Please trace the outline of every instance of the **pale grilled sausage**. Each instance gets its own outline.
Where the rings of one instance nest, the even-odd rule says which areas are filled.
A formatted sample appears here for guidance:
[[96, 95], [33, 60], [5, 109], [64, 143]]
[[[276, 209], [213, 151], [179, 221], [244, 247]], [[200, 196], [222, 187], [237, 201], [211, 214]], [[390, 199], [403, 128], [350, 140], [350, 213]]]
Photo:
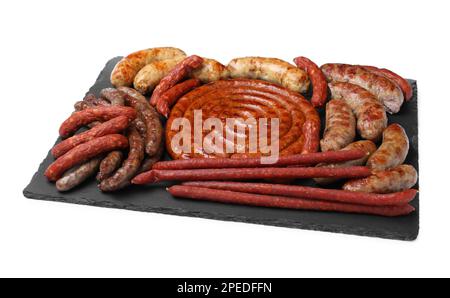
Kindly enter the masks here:
[[409, 150], [409, 140], [403, 127], [398, 124], [391, 124], [384, 130], [383, 135], [383, 140], [381, 145], [375, 153], [369, 158], [367, 162], [367, 166], [376, 171], [380, 171], [392, 168], [402, 164], [405, 160]]
[[365, 178], [351, 180], [345, 183], [343, 187], [344, 190], [375, 193], [392, 193], [402, 191], [413, 187], [417, 182], [417, 177], [418, 177], [416, 169], [410, 165], [401, 165], [389, 170], [381, 171], [377, 172], [370, 176]]
[[376, 141], [380, 139], [383, 131], [387, 126], [387, 116], [383, 106], [372, 94], [363, 88], [350, 83], [340, 82], [329, 83], [329, 85], [331, 92], [333, 98], [344, 100], [351, 108], [357, 119], [357, 129], [362, 138], [369, 140]]
[[321, 69], [329, 82], [348, 82], [359, 86], [371, 92], [378, 100], [384, 104], [386, 111], [392, 114], [398, 113], [404, 101], [404, 97], [402, 91], [399, 86], [385, 77], [369, 71], [362, 66], [358, 66], [343, 64], [326, 64], [321, 67]]
[[327, 103], [326, 108], [326, 125], [323, 138], [320, 142], [321, 151], [325, 152], [328, 151], [336, 151], [348, 145], [354, 140], [356, 132], [356, 121], [351, 109], [344, 100], [334, 99]]
[[232, 60], [227, 66], [228, 73], [231, 78], [238, 78], [259, 79], [271, 82], [287, 88], [295, 92], [303, 93], [307, 91], [310, 83], [307, 73], [295, 66], [285, 61], [276, 58], [254, 57], [244, 57], [242, 58], [237, 58]]
[[133, 87], [141, 93], [146, 94], [152, 92], [162, 79], [181, 61], [182, 61], [183, 57], [177, 57], [177, 58], [151, 62], [142, 68], [136, 75], [134, 79]]
[[152, 62], [176, 58], [179, 57], [183, 58], [187, 55], [181, 50], [176, 48], [170, 47], [162, 47], [158, 48], [152, 48], [135, 52], [131, 54], [119, 61], [113, 70], [111, 76], [111, 82], [114, 86], [118, 87], [123, 86], [131, 86], [136, 75], [144, 66]]
[[193, 70], [189, 76], [191, 78], [200, 80], [204, 84], [208, 83], [222, 79], [227, 78], [228, 74], [224, 65], [217, 61], [213, 59], [203, 58], [204, 60], [201, 66], [197, 69]]

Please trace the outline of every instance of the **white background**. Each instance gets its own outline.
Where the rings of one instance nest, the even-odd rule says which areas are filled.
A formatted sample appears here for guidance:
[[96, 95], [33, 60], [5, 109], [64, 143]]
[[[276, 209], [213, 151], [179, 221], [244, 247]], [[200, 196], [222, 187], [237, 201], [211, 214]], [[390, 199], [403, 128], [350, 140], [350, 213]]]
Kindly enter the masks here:
[[[450, 271], [449, 211], [450, 207], [448, 159], [449, 59], [449, 13], [448, 1], [215, 1], [0, 1], [1, 56], [0, 71], [2, 111], [1, 116], [0, 265], [0, 276], [62, 276], [245, 277], [382, 276], [448, 276]], [[57, 136], [57, 128], [72, 110], [73, 103], [81, 98], [94, 81], [108, 59], [140, 49], [167, 45], [179, 47], [190, 53], [215, 58], [225, 63], [234, 57], [249, 55], [273, 56], [289, 60], [298, 55], [310, 57], [318, 63], [333, 62], [358, 63], [388, 67], [405, 76], [419, 80], [420, 96], [421, 233], [416, 242], [403, 242], [273, 227], [116, 210], [30, 200], [24, 199], [22, 192]]]

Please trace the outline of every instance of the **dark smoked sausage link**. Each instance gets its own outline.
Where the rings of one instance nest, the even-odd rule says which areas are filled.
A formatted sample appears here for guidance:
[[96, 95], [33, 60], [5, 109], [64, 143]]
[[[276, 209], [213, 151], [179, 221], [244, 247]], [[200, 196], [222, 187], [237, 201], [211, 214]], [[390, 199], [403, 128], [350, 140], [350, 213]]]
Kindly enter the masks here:
[[123, 159], [123, 154], [120, 150], [116, 150], [111, 152], [102, 160], [100, 164], [98, 173], [96, 177], [97, 181], [101, 182], [102, 181], [107, 178], [108, 178], [113, 175], [115, 170], [117, 169], [121, 166]]
[[161, 95], [181, 81], [183, 79], [187, 77], [191, 71], [200, 67], [203, 63], [204, 59], [195, 55], [193, 55], [186, 58], [176, 65], [160, 82], [156, 87], [153, 92], [150, 101], [151, 106], [156, 106], [161, 96]]
[[91, 123], [95, 121], [106, 121], [119, 116], [125, 116], [132, 120], [136, 117], [136, 112], [133, 108], [129, 107], [115, 106], [109, 106], [105, 107], [101, 107], [91, 108], [76, 112], [71, 115], [68, 119], [64, 121], [59, 130], [59, 136], [66, 137], [73, 133], [78, 129], [83, 126]]
[[103, 153], [118, 149], [123, 149], [129, 146], [127, 138], [119, 134], [113, 134], [97, 138], [77, 146], [59, 158], [49, 166], [45, 172], [45, 175], [49, 181], [56, 181], [68, 170], [74, 166], [93, 158]]
[[188, 186], [176, 185], [168, 188], [169, 193], [176, 197], [205, 201], [210, 201], [224, 203], [247, 205], [265, 207], [293, 209], [338, 212], [369, 214], [391, 217], [406, 215], [414, 211], [414, 207], [409, 205], [395, 206], [369, 206], [331, 202], [294, 198], [279, 196], [271, 196], [230, 191]]
[[99, 186], [100, 190], [105, 191], [114, 191], [122, 188], [130, 184], [130, 181], [135, 175], [139, 169], [145, 154], [144, 147], [144, 142], [140, 134], [134, 125], [132, 125], [129, 130], [128, 137], [130, 149], [127, 159], [124, 161], [122, 166], [118, 169], [114, 175], [102, 181]]
[[106, 89], [102, 89], [100, 93], [100, 96], [106, 99], [114, 106], [123, 106], [124, 104], [124, 97], [123, 93], [114, 88], [104, 88]]
[[86, 142], [98, 137], [104, 136], [110, 134], [120, 133], [126, 129], [130, 122], [129, 118], [125, 116], [119, 116], [101, 124], [97, 125], [89, 130], [66, 139], [54, 146], [51, 152], [54, 157], [57, 158], [61, 156], [70, 150], [79, 145]]
[[323, 107], [326, 103], [328, 92], [328, 88], [327, 81], [325, 76], [321, 70], [314, 62], [309, 59], [305, 57], [298, 57], [294, 59], [295, 64], [301, 69], [307, 72], [310, 79], [312, 83], [313, 90], [313, 94], [311, 98], [311, 104], [315, 107]]
[[251, 193], [267, 195], [277, 195], [307, 199], [320, 200], [354, 204], [375, 206], [403, 205], [407, 204], [415, 198], [417, 190], [411, 189], [405, 191], [389, 194], [378, 194], [355, 192], [342, 190], [318, 188], [292, 185], [286, 185], [262, 183], [225, 182], [217, 181], [193, 181], [191, 182], [184, 182], [183, 185], [208, 188]]
[[[176, 160], [157, 162], [152, 169], [169, 170], [198, 169], [206, 169], [211, 168], [215, 169], [220, 168], [230, 168], [253, 167], [266, 167], [269, 165], [261, 164], [261, 158], [258, 157], [254, 158], [247, 158], [237, 159], [223, 158]], [[281, 156], [275, 164], [269, 166], [307, 165], [313, 165], [321, 163], [330, 163], [341, 162], [360, 159], [367, 154], [361, 150], [344, 150], [340, 151], [320, 152], [287, 156]]]
[[[163, 127], [157, 111], [151, 106], [149, 104], [145, 97], [137, 91], [131, 88], [125, 87], [119, 87], [118, 90], [124, 93], [126, 103], [133, 107], [137, 112], [139, 119], [145, 123], [145, 149], [146, 153], [150, 156], [154, 156], [158, 151], [162, 141], [163, 135]], [[138, 128], [141, 133], [143, 130]]]
[[239, 168], [217, 169], [174, 170], [153, 170], [141, 174], [135, 177], [131, 182], [135, 184], [142, 184], [153, 183], [161, 181], [185, 181], [238, 180], [267, 179], [287, 178], [292, 179], [317, 178], [341, 178], [366, 177], [371, 174], [370, 168], [359, 166], [358, 167], [338, 168], [324, 168], [314, 167], [292, 168]]

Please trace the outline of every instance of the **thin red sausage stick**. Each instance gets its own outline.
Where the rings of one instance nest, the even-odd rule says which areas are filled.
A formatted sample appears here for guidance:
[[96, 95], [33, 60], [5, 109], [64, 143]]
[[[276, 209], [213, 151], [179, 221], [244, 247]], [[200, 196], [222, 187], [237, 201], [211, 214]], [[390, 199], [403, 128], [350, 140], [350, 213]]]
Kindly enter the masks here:
[[401, 76], [387, 69], [383, 68], [382, 69], [372, 66], [362, 66], [367, 70], [379, 75], [384, 76], [398, 85], [402, 91], [404, 95], [406, 101], [412, 100], [411, 99], [413, 95], [413, 90], [411, 86], [408, 81]]
[[55, 181], [62, 177], [65, 172], [76, 165], [84, 162], [104, 153], [128, 147], [128, 139], [122, 135], [118, 134], [112, 134], [100, 137], [99, 137], [85, 143], [81, 144], [64, 154], [50, 165], [46, 170], [44, 174], [48, 179], [50, 181]]
[[136, 118], [136, 112], [134, 108], [121, 106], [104, 106], [100, 107], [90, 108], [80, 111], [74, 112], [69, 118], [64, 121], [60, 127], [59, 132], [60, 136], [67, 137], [78, 129], [83, 126], [91, 123], [95, 121], [106, 121], [119, 116], [125, 116], [132, 120]]
[[277, 196], [272, 196], [221, 190], [179, 185], [175, 185], [167, 189], [173, 196], [181, 198], [187, 198], [197, 200], [246, 205], [266, 207], [309, 210], [355, 213], [368, 214], [392, 217], [406, 215], [414, 211], [414, 207], [409, 205], [395, 206], [369, 206], [329, 202]]
[[150, 101], [151, 106], [156, 106], [159, 100], [163, 93], [164, 93], [186, 77], [191, 71], [199, 67], [203, 64], [203, 58], [193, 55], [186, 58], [176, 65], [160, 82], [156, 87], [153, 92]]
[[311, 104], [315, 107], [323, 107], [326, 102], [328, 93], [328, 89], [327, 82], [326, 78], [319, 67], [315, 63], [309, 59], [305, 57], [298, 57], [294, 59], [295, 64], [301, 69], [307, 72], [310, 79], [312, 83], [313, 90], [313, 94], [311, 100]]
[[158, 112], [163, 115], [167, 118], [170, 112], [170, 108], [176, 103], [179, 98], [188, 92], [196, 87], [200, 86], [201, 82], [197, 79], [189, 79], [174, 86], [162, 94], [157, 102], [156, 107]]
[[70, 150], [79, 145], [95, 138], [110, 134], [120, 133], [127, 128], [130, 122], [130, 118], [123, 116], [119, 116], [108, 121], [97, 125], [89, 130], [66, 139], [54, 146], [51, 151], [52, 155], [56, 158], [61, 156]]
[[342, 190], [318, 188], [301, 186], [273, 184], [261, 183], [224, 182], [218, 181], [194, 181], [192, 182], [184, 182], [183, 185], [208, 188], [233, 191], [270, 195], [277, 195], [317, 200], [321, 200], [364, 205], [375, 206], [403, 205], [407, 204], [415, 198], [417, 190], [411, 189], [400, 192], [388, 194], [380, 194], [356, 192]]
[[230, 158], [216, 158], [194, 159], [176, 160], [157, 162], [152, 169], [165, 170], [181, 170], [186, 169], [233, 168], [279, 166], [300, 165], [315, 165], [321, 163], [334, 163], [360, 159], [364, 157], [367, 153], [361, 150], [344, 150], [340, 151], [336, 151], [322, 152], [284, 156], [279, 157], [276, 163], [268, 165], [266, 164], [261, 164], [261, 157], [249, 158], [238, 158], [234, 159]]
[[163, 170], [152, 170], [141, 174], [135, 177], [132, 181], [133, 184], [142, 184], [153, 183], [161, 181], [189, 181], [234, 180], [268, 179], [287, 178], [293, 179], [316, 178], [343, 178], [366, 177], [371, 176], [371, 171], [368, 167], [356, 166], [355, 167], [337, 168], [303, 167], [305, 168], [240, 168], [218, 169]]

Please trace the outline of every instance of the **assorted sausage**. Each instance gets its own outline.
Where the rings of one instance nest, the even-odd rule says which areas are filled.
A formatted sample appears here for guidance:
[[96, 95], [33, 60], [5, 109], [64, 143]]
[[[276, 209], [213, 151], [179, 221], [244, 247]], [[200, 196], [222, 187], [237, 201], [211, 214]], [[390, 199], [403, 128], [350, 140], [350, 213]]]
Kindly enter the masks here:
[[[403, 127], [395, 123], [388, 126], [387, 112], [393, 114], [398, 112], [405, 101], [411, 100], [414, 91], [406, 79], [389, 70], [372, 66], [329, 63], [319, 67], [306, 57], [294, 58], [296, 66], [277, 58], [247, 57], [233, 59], [226, 66], [215, 60], [193, 55], [187, 56], [181, 49], [167, 47], [147, 49], [130, 54], [117, 63], [111, 75], [112, 87], [101, 89], [97, 96], [90, 92], [74, 105], [75, 112], [60, 125], [59, 134], [63, 139], [50, 150], [55, 160], [44, 172], [48, 180], [54, 182], [58, 191], [69, 191], [95, 175], [101, 191], [108, 192], [116, 191], [132, 184], [149, 184], [164, 181], [181, 181], [181, 185], [172, 186], [167, 190], [175, 197], [254, 206], [324, 211], [358, 213], [386, 216], [403, 216], [415, 211], [409, 203], [416, 197], [417, 170], [412, 166], [404, 164], [409, 150], [409, 139]], [[222, 122], [227, 132], [236, 128], [226, 126], [226, 120], [231, 117], [245, 120], [249, 118], [278, 119], [278, 141], [279, 157], [266, 164], [261, 158], [268, 154], [258, 145], [255, 152], [250, 152], [250, 130], [237, 131], [246, 139], [243, 145], [223, 138], [224, 145], [230, 145], [238, 151], [216, 153], [197, 148], [197, 136], [191, 135], [191, 154], [180, 150], [182, 145], [173, 141], [179, 131], [171, 129], [175, 120], [183, 118], [193, 125], [196, 110], [202, 110], [203, 119], [216, 118]], [[319, 185], [325, 184], [340, 185], [341, 189], [299, 186], [273, 183], [292, 183], [293, 179], [313, 179]], [[325, 129], [320, 139], [321, 123], [318, 110], [325, 106]], [[306, 93], [311, 85], [312, 94], [309, 101], [299, 93]], [[173, 160], [160, 161], [166, 149]], [[162, 116], [168, 118], [164, 132]], [[260, 180], [273, 182], [241, 182], [247, 180]], [[206, 138], [208, 131], [202, 130], [201, 139]], [[266, 124], [269, 134], [273, 124]], [[83, 126], [89, 129], [76, 134]], [[362, 139], [355, 142], [359, 135]]]

